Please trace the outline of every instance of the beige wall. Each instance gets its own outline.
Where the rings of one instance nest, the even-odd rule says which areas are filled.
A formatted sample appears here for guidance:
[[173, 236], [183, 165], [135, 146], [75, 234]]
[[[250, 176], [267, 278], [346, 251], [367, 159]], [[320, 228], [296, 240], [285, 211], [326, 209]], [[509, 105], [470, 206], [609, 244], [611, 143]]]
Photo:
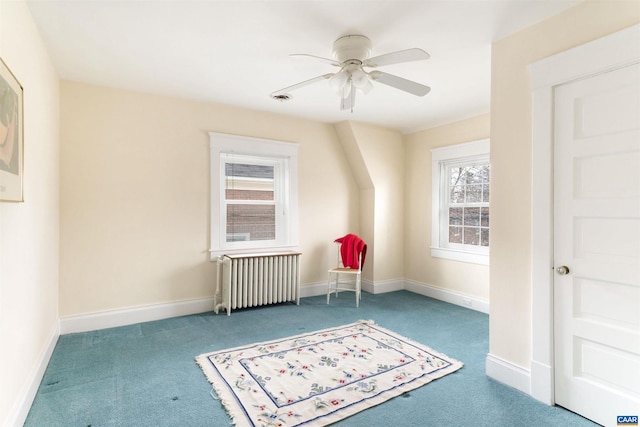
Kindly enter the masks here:
[[345, 157], [348, 163], [358, 187], [359, 193], [358, 216], [358, 227], [353, 229], [344, 230], [339, 235], [350, 233], [358, 234], [367, 244], [367, 255], [363, 269], [363, 278], [366, 286], [367, 281], [373, 281], [375, 269], [373, 260], [375, 251], [374, 238], [375, 189], [371, 176], [361, 152], [361, 148], [352, 129], [352, 122], [345, 121], [336, 124], [335, 128], [343, 149]]
[[[415, 133], [405, 136], [405, 145], [404, 162], [406, 181], [405, 221], [406, 225], [405, 242], [404, 277], [409, 280], [486, 300], [489, 298], [489, 267], [481, 265], [430, 257], [432, 214], [432, 203], [431, 192], [432, 178], [431, 149], [488, 138], [489, 134], [489, 115], [482, 115], [473, 118]], [[491, 227], [494, 225], [492, 210]]]
[[20, 412], [22, 401], [29, 401], [31, 382], [47, 349], [57, 335], [58, 305], [58, 224], [59, 90], [57, 77], [25, 3], [2, 1], [0, 5], [0, 56], [20, 82], [24, 89], [24, 203], [0, 202], [0, 425], [10, 425], [27, 415]]
[[372, 223], [373, 234], [370, 238], [372, 252], [366, 256], [373, 262], [375, 269], [372, 279], [377, 287], [389, 282], [402, 282], [403, 278], [404, 240], [404, 150], [402, 142], [402, 135], [396, 131], [361, 123], [352, 122], [351, 127], [355, 138], [358, 142], [363, 159], [372, 181], [374, 191], [373, 198], [373, 210], [362, 207], [361, 216], [361, 223]]
[[360, 236], [368, 243], [367, 258], [363, 272], [364, 278], [378, 286], [392, 282], [401, 283], [403, 279], [404, 235], [404, 162], [402, 136], [399, 132], [358, 122], [341, 122], [336, 127], [348, 160], [356, 178], [360, 191]]
[[490, 335], [490, 353], [524, 368], [529, 368], [531, 354], [531, 203], [531, 88], [527, 65], [538, 60], [587, 42], [640, 22], [640, 3], [636, 1], [586, 1], [563, 13], [493, 44], [492, 53], [491, 154], [492, 159], [490, 277], [491, 288]]
[[309, 121], [221, 106], [70, 82], [61, 82], [61, 211], [60, 310], [62, 316], [210, 297], [213, 293], [215, 266], [208, 261], [209, 235], [209, 131], [251, 136], [299, 143], [299, 206], [303, 285], [325, 282], [330, 240], [359, 226], [358, 189], [333, 126]]

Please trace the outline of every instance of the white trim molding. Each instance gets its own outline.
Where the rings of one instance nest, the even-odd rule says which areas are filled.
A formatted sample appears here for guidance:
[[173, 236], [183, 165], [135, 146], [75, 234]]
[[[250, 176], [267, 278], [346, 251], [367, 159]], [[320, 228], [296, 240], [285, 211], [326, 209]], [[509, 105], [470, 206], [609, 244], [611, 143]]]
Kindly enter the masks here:
[[[398, 279], [383, 281], [372, 282], [371, 280], [362, 279], [362, 290], [368, 293], [374, 294], [378, 294], [402, 290], [406, 289], [405, 283], [403, 279]], [[327, 282], [320, 282], [317, 283], [302, 285], [300, 290], [301, 298], [317, 296], [322, 295], [326, 295], [327, 289]]]
[[301, 285], [300, 290], [300, 297], [303, 298], [318, 296], [322, 295], [326, 295], [327, 291], [327, 286], [328, 286], [326, 281], [320, 282], [309, 284]]
[[[462, 293], [449, 290], [432, 285], [411, 280], [401, 279], [373, 282], [363, 280], [362, 285], [364, 291], [374, 294], [378, 294], [402, 290], [404, 290], [463, 307], [469, 309], [487, 314], [489, 314], [489, 300]], [[301, 285], [301, 298], [326, 295], [327, 287], [326, 282]]]
[[487, 376], [497, 381], [514, 388], [527, 394], [530, 394], [531, 386], [531, 372], [523, 367], [516, 365], [490, 353], [486, 356], [486, 365], [485, 367]]
[[489, 315], [489, 300], [480, 298], [466, 294], [438, 287], [433, 285], [410, 280], [405, 280], [405, 290], [423, 295], [432, 298], [484, 313]]
[[529, 65], [532, 83], [532, 177], [532, 198], [531, 202], [532, 234], [531, 250], [532, 327], [531, 397], [548, 404], [554, 404], [554, 360], [553, 337], [554, 322], [553, 315], [553, 224], [553, 103], [555, 86], [626, 66], [640, 61], [640, 55], [636, 45], [640, 37], [640, 25], [635, 25], [618, 32], [549, 57]]
[[405, 284], [403, 279], [393, 279], [373, 282], [369, 280], [363, 279], [362, 282], [362, 289], [373, 294], [378, 294], [391, 292], [405, 289]]
[[44, 348], [37, 362], [36, 366], [24, 383], [23, 389], [19, 391], [17, 399], [6, 420], [6, 426], [22, 426], [25, 422], [47, 368], [60, 335], [60, 331], [59, 322], [55, 322], [47, 340]]
[[63, 317], [60, 320], [60, 334], [84, 332], [128, 325], [145, 322], [212, 311], [214, 310], [214, 297], [175, 302], [112, 310], [82, 315]]
[[555, 405], [554, 378], [554, 374], [553, 367], [550, 365], [542, 363], [536, 360], [531, 360], [531, 396], [537, 400], [548, 405]]
[[[72, 333], [85, 332], [170, 318], [214, 311], [214, 297], [205, 298], [112, 310], [60, 318], [58, 335]], [[369, 293], [378, 294], [401, 290], [405, 290], [470, 309], [489, 314], [489, 300], [449, 290], [432, 285], [404, 279], [393, 279], [391, 280], [373, 282], [363, 280], [363, 290]], [[326, 281], [302, 285], [300, 289], [301, 298], [326, 295], [327, 285]]]

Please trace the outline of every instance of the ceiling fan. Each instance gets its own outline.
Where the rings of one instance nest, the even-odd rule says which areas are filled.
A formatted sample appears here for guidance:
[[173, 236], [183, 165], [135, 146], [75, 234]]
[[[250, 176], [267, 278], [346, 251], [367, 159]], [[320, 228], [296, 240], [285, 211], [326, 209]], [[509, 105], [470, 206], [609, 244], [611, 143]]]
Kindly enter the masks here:
[[[431, 90], [428, 86], [390, 74], [379, 71], [375, 68], [382, 66], [429, 59], [430, 55], [422, 49], [412, 48], [369, 58], [371, 51], [371, 40], [363, 35], [347, 35], [337, 39], [333, 44], [333, 55], [335, 59], [331, 59], [307, 54], [293, 54], [289, 56], [314, 58], [330, 65], [341, 68], [338, 72], [324, 74], [276, 91], [271, 94], [272, 99], [290, 99], [289, 92], [322, 80], [327, 80], [331, 88], [341, 96], [341, 110], [353, 110], [355, 103], [356, 88], [366, 94], [373, 88], [372, 82], [378, 82], [417, 96], [424, 96]], [[365, 69], [372, 68], [371, 72]]]

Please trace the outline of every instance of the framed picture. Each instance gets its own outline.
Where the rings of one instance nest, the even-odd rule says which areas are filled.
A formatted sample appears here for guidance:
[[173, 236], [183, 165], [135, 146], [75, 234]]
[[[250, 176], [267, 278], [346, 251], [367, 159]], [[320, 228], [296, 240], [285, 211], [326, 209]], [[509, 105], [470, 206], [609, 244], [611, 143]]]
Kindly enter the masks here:
[[1, 58], [0, 61], [0, 201], [23, 202], [23, 159], [24, 145], [23, 88]]

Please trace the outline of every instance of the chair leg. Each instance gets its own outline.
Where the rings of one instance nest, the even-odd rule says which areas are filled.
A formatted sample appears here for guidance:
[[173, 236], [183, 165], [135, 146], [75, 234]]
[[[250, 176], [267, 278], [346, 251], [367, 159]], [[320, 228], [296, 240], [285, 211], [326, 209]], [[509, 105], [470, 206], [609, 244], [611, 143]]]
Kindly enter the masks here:
[[[327, 304], [330, 304], [330, 297], [333, 290], [337, 299], [339, 292], [339, 273], [333, 273], [328, 273], [327, 288]], [[361, 299], [361, 275], [356, 275], [355, 279], [354, 288], [356, 299], [356, 307], [359, 307], [359, 303]], [[331, 275], [335, 274], [335, 280]]]

